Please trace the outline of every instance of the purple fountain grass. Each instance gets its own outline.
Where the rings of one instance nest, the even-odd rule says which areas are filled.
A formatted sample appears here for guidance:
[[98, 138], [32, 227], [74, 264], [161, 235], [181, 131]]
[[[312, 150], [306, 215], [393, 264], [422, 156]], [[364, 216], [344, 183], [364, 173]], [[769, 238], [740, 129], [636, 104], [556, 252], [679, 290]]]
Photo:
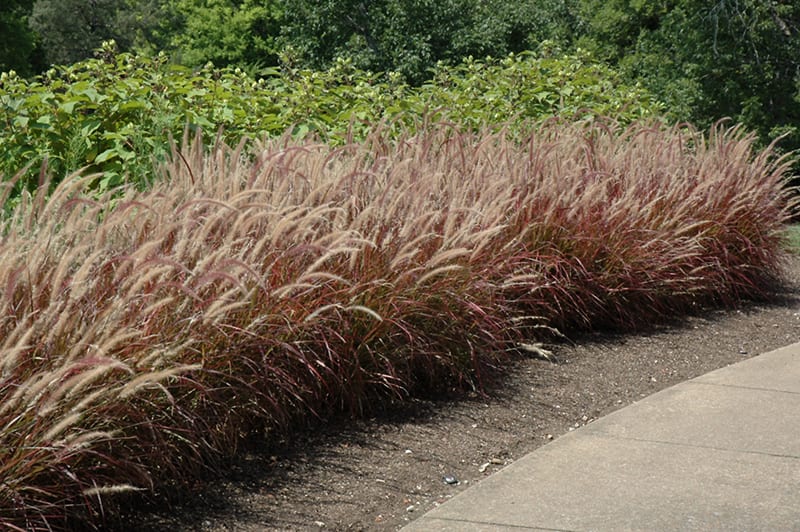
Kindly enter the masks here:
[[217, 146], [207, 153], [199, 141], [185, 141], [152, 190], [91, 199], [81, 195], [91, 176], [66, 179], [45, 199], [46, 184], [3, 223], [0, 255], [0, 487], [0, 524], [22, 528], [64, 528], [68, 518], [100, 523], [120, 494], [195, 479], [236, 447], [244, 436], [339, 411], [362, 413], [388, 399], [453, 385], [483, 387], [518, 349], [556, 331], [602, 326], [637, 327], [665, 314], [762, 295], [781, 274], [782, 232], [791, 207], [784, 183], [789, 161], [754, 149], [752, 135], [718, 125], [707, 136], [686, 127], [570, 125], [553, 122], [536, 127], [525, 141], [500, 133], [467, 133], [445, 125], [389, 141], [379, 127], [364, 143], [334, 148], [309, 140], [279, 139], [250, 148]]

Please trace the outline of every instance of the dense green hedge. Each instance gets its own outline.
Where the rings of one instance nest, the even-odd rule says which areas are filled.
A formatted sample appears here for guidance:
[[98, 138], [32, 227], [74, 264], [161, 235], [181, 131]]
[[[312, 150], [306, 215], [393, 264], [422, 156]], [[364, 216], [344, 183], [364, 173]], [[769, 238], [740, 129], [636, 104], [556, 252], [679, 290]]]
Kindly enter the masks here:
[[386, 119], [408, 126], [428, 120], [447, 120], [474, 127], [511, 122], [512, 127], [555, 115], [584, 118], [600, 115], [613, 117], [624, 123], [659, 112], [659, 106], [644, 89], [624, 85], [616, 73], [584, 56], [543, 57], [524, 54], [497, 60], [468, 60], [455, 67], [438, 66], [430, 82], [416, 89], [407, 85], [399, 75], [363, 72], [342, 60], [326, 72], [287, 68], [273, 70], [257, 81], [238, 69], [217, 69], [210, 65], [196, 71], [171, 63], [167, 56], [148, 57], [116, 52], [113, 42], [105, 44], [95, 59], [53, 69], [30, 82], [9, 72], [0, 77], [1, 173], [7, 179], [27, 165], [31, 165], [13, 193], [36, 186], [38, 169], [46, 157], [55, 182], [68, 173], [80, 169], [104, 173], [95, 185], [102, 191], [128, 180], [143, 186], [153, 173], [153, 160], [163, 158], [168, 151], [170, 135], [180, 136], [185, 128], [203, 131], [207, 139], [222, 131], [227, 142], [236, 142], [243, 137], [277, 136], [289, 130], [297, 137], [313, 132], [332, 142], [342, 142], [349, 133], [360, 136], [376, 123]]

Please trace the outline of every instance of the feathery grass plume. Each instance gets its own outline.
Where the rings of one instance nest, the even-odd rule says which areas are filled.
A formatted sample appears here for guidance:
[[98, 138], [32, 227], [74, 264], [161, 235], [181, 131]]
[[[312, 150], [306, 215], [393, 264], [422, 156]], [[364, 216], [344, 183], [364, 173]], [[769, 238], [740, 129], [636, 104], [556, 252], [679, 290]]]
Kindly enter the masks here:
[[125, 190], [88, 201], [81, 195], [91, 178], [67, 178], [46, 199], [44, 187], [1, 222], [0, 236], [0, 527], [32, 529], [66, 529], [73, 518], [99, 524], [125, 492], [145, 495], [153, 489], [186, 485], [220, 463], [247, 434], [269, 432], [335, 410], [363, 413], [386, 399], [456, 385], [481, 388], [510, 357], [526, 349], [547, 357], [538, 340], [579, 327], [638, 327], [662, 315], [763, 294], [781, 274], [784, 228], [791, 206], [784, 184], [790, 160], [754, 150], [753, 136], [718, 123], [707, 135], [685, 126], [550, 123], [533, 127], [527, 139], [496, 132], [465, 132], [444, 124], [390, 137], [378, 127], [363, 143], [333, 148], [310, 139], [285, 138], [250, 146], [206, 148], [186, 136], [163, 171], [169, 176], [147, 191]]

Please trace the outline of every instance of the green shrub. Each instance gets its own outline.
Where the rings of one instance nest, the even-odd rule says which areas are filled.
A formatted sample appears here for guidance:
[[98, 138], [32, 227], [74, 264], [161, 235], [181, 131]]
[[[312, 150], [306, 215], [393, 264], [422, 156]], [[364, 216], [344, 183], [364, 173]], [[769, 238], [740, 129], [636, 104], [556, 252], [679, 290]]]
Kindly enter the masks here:
[[170, 63], [164, 54], [154, 58], [116, 53], [113, 43], [106, 43], [95, 59], [51, 70], [33, 82], [5, 72], [0, 79], [0, 146], [0, 174], [8, 178], [28, 165], [11, 198], [16, 201], [21, 190], [33, 191], [38, 183], [38, 169], [46, 158], [55, 183], [69, 173], [85, 167], [85, 172], [103, 172], [94, 185], [99, 194], [127, 181], [142, 187], [151, 181], [153, 161], [163, 161], [169, 150], [169, 136], [180, 137], [184, 129], [203, 132], [208, 143], [220, 130], [225, 141], [235, 144], [244, 137], [258, 138], [279, 136], [289, 128], [297, 137], [313, 133], [336, 144], [363, 137], [378, 121], [394, 122], [398, 129], [411, 127], [425, 120], [448, 120], [475, 128], [513, 120], [511, 128], [555, 115], [580, 117], [603, 114], [625, 123], [658, 112], [659, 106], [641, 89], [624, 86], [613, 72], [581, 56], [546, 58], [525, 54], [500, 60], [470, 61], [456, 67], [440, 67], [429, 84], [414, 90], [396, 74], [379, 75], [357, 70], [344, 60], [325, 72], [286, 68], [269, 72], [257, 81], [238, 69], [217, 69], [209, 65], [195, 72]]

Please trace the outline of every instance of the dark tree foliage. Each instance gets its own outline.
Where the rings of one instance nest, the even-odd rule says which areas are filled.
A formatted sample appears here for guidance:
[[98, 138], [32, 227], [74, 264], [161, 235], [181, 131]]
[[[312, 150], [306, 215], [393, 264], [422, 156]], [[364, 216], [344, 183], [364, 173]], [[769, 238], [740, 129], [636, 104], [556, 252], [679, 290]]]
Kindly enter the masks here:
[[175, 13], [174, 0], [31, 0], [29, 8], [29, 25], [40, 41], [44, 57], [50, 64], [67, 65], [91, 57], [104, 41], [113, 40], [121, 51], [134, 51], [152, 53], [168, 49], [169, 44], [182, 29]]
[[36, 32], [41, 40], [47, 60], [54, 64], [67, 64], [91, 57], [93, 50], [99, 47], [104, 40], [115, 39], [121, 47], [127, 48], [130, 43], [129, 36], [116, 30], [117, 13], [123, 3], [118, 0], [35, 0], [30, 21], [31, 28]]
[[35, 33], [29, 28], [28, 21], [34, 0], [5, 0], [0, 6], [0, 71], [14, 70], [21, 75], [26, 76], [33, 74], [42, 67], [42, 58], [37, 45]]
[[706, 125], [723, 117], [729, 117], [759, 132], [762, 139], [767, 142], [781, 134], [788, 134], [782, 145], [792, 149], [800, 147], [800, 4], [787, 0], [719, 0], [712, 2], [696, 2], [692, 0], [673, 0], [654, 2], [639, 0], [582, 0], [581, 7], [585, 31], [578, 42], [601, 58], [619, 66], [627, 76], [644, 84], [665, 102], [673, 117]]
[[535, 49], [546, 40], [562, 49], [569, 48], [578, 29], [577, 6], [577, 0], [522, 0], [518, 2], [509, 2], [505, 0], [488, 0], [478, 3], [479, 15], [479, 22], [473, 31], [476, 43], [486, 42], [491, 45], [489, 52], [498, 55]]
[[115, 29], [117, 34], [122, 33], [126, 36], [122, 43], [117, 44], [125, 51], [133, 51], [154, 55], [161, 51], [166, 51], [175, 34], [183, 30], [179, 24], [179, 18], [172, 6], [172, 2], [165, 0], [120, 0], [115, 20]]
[[318, 68], [328, 66], [336, 58], [350, 58], [360, 68], [375, 71], [398, 71], [413, 83], [420, 83], [428, 79], [436, 62], [455, 63], [467, 56], [503, 56], [509, 53], [536, 48], [541, 40], [569, 41], [574, 19], [570, 7], [572, 0], [527, 0], [517, 3], [495, 0], [283, 0], [285, 16], [283, 34], [291, 50], [299, 55], [299, 60]]

